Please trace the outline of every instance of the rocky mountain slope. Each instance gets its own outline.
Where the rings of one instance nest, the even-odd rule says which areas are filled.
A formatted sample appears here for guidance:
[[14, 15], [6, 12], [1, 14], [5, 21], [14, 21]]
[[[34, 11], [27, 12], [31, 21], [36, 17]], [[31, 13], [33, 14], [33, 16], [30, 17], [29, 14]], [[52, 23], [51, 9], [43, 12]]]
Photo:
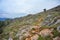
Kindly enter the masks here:
[[[60, 37], [59, 33], [60, 35], [60, 5], [58, 6], [53, 8], [49, 10], [44, 9], [44, 11], [33, 15], [31, 14], [28, 15], [23, 17], [12, 19], [12, 22], [10, 24], [3, 28], [3, 32], [0, 36], [2, 37], [0, 37], [1, 39], [2, 40], [46, 40], [44, 39], [49, 40], [54, 40], [55, 37]], [[49, 37], [47, 39], [46, 35], [47, 36]], [[45, 33], [45, 34], [44, 35], [44, 33]], [[42, 34], [43, 34], [43, 35], [42, 36]], [[47, 35], [47, 34], [48, 34], [49, 35]], [[49, 36], [50, 35], [52, 36]], [[44, 38], [44, 36], [45, 36], [45, 37]]]

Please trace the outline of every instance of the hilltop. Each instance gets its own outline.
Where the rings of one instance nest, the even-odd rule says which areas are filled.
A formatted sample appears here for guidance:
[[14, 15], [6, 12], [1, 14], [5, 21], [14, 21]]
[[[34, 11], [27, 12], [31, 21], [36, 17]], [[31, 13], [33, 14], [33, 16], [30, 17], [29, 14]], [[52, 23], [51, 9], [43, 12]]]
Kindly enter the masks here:
[[[60, 20], [60, 5], [49, 10], [44, 9], [44, 11], [36, 14], [29, 14], [30, 15], [24, 16], [25, 17], [15, 18], [15, 19], [10, 20], [10, 23], [4, 27], [3, 27], [3, 33], [1, 34], [1, 38], [2, 40], [8, 40], [9, 39], [12, 38], [13, 40], [25, 40], [25, 35], [27, 32], [30, 32], [31, 30], [38, 30], [38, 33], [43, 30], [46, 30], [46, 29], [48, 30], [51, 31], [50, 29], [53, 28], [54, 30], [52, 31], [54, 33], [57, 32], [56, 36], [54, 36], [54, 38], [58, 36], [60, 32], [57, 32], [57, 29], [56, 30], [54, 28], [60, 27], [60, 21], [59, 21]], [[46, 38], [47, 40], [49, 40], [49, 39]], [[40, 36], [40, 38], [43, 38]], [[36, 27], [37, 29], [35, 29]], [[52, 40], [51, 38], [50, 40]], [[34, 34], [31, 34], [34, 35]], [[40, 40], [40, 39], [37, 39]], [[44, 40], [44, 39], [41, 39]], [[37, 27], [38, 27], [38, 28]], [[41, 28], [40, 28], [41, 27]], [[39, 29], [39, 30], [38, 30]], [[40, 29], [41, 29], [41, 30]], [[39, 31], [40, 30], [40, 31]], [[59, 30], [60, 31], [60, 30]], [[28, 34], [27, 34], [28, 35]], [[54, 35], [55, 35], [55, 34]], [[52, 37], [53, 38], [53, 37]], [[24, 38], [24, 39], [23, 39]]]

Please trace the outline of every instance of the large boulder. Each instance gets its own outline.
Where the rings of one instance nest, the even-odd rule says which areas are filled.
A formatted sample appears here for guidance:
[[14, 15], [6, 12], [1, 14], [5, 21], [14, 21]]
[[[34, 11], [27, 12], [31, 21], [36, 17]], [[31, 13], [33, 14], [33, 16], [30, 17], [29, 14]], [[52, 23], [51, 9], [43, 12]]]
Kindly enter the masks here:
[[49, 30], [51, 29], [44, 29], [42, 30], [41, 30], [39, 34], [43, 37], [50, 36], [48, 35], [53, 36], [53, 34], [51, 33], [53, 30], [54, 29]]

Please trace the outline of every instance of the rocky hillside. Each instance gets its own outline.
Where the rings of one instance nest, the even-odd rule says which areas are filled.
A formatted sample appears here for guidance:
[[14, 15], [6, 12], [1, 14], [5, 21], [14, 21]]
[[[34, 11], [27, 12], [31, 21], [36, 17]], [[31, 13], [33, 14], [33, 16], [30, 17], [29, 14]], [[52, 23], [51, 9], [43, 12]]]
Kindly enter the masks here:
[[60, 34], [59, 36], [60, 32], [60, 5], [58, 6], [53, 8], [49, 10], [44, 9], [44, 11], [33, 15], [31, 14], [28, 15], [23, 17], [12, 19], [12, 22], [8, 25], [5, 27], [3, 27], [3, 32], [4, 33], [0, 34], [1, 37], [0, 38], [2, 40], [53, 40], [57, 39], [55, 40], [59, 39], [60, 40], [59, 37], [60, 39]]

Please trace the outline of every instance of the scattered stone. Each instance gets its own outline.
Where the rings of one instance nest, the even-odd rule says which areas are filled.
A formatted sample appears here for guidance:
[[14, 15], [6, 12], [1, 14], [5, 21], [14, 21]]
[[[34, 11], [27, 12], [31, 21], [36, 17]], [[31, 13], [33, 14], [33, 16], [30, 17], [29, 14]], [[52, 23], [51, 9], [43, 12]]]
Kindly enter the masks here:
[[60, 26], [58, 26], [57, 29], [58, 32], [60, 32]]
[[54, 40], [60, 40], [60, 37], [56, 37], [54, 38], [52, 39]]

